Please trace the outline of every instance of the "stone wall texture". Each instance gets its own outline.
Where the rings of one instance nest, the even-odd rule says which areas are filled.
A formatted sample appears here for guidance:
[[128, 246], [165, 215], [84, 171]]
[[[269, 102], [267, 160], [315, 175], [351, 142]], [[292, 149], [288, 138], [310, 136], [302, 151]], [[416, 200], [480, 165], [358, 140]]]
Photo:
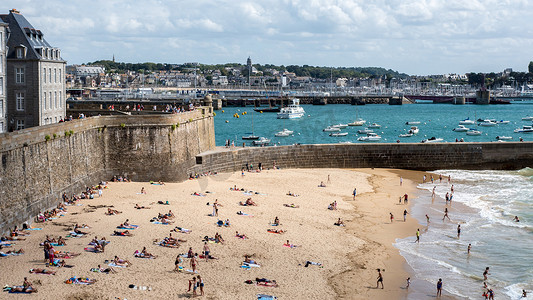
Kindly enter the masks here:
[[415, 170], [456, 169], [490, 169], [513, 170], [528, 167], [533, 167], [533, 142], [502, 143], [492, 142], [490, 143], [456, 143], [422, 144], [342, 144], [300, 145], [274, 147], [223, 149], [200, 154], [196, 159], [198, 163], [190, 172], [200, 174], [208, 171], [225, 172], [239, 171], [249, 162], [256, 166], [261, 162], [265, 168], [272, 168], [274, 161], [278, 167], [289, 168], [395, 168]]
[[108, 180], [114, 175], [124, 175], [136, 181], [161, 180], [168, 181], [181, 181], [188, 178], [188, 169], [195, 165], [196, 155], [215, 148], [213, 117], [211, 108], [201, 108], [195, 111], [172, 115], [142, 116], [103, 116], [50, 125], [41, 126], [0, 135], [0, 233], [5, 233], [8, 229], [31, 219], [40, 212], [56, 205], [64, 192], [70, 195], [77, 194], [88, 186], [96, 184], [102, 180]]

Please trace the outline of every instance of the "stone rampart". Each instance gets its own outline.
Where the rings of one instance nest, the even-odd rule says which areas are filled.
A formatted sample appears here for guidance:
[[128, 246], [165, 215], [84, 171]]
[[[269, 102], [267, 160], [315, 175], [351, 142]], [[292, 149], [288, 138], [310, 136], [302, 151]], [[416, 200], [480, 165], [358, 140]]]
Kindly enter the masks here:
[[194, 111], [179, 114], [139, 116], [102, 116], [37, 127], [0, 135], [0, 233], [4, 233], [9, 227], [20, 224], [30, 219], [42, 211], [56, 205], [64, 192], [70, 195], [77, 194], [86, 187], [111, 178], [114, 175], [125, 175], [134, 180], [146, 181], [150, 180], [181, 181], [188, 177], [187, 170], [195, 165], [195, 155], [215, 148], [213, 117], [211, 108], [201, 108]]
[[208, 171], [229, 172], [241, 170], [248, 162], [256, 166], [260, 163], [266, 168], [271, 168], [275, 161], [277, 166], [285, 168], [392, 168], [418, 170], [457, 169], [493, 169], [512, 170], [533, 166], [533, 143], [529, 142], [503, 143], [457, 143], [423, 144], [343, 144], [301, 145], [255, 148], [220, 149], [197, 155], [197, 165], [189, 171], [198, 174]]

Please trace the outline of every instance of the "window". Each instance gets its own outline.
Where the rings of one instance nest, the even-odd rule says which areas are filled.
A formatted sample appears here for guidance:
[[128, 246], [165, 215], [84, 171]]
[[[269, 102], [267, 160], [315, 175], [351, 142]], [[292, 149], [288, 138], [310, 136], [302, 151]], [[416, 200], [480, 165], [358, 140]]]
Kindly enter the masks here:
[[4, 82], [4, 78], [2, 77], [0, 77], [0, 95], [3, 95], [4, 93], [4, 84], [3, 86]]
[[43, 94], [43, 102], [44, 110], [48, 109], [47, 108], [47, 100], [46, 102], [47, 98], [46, 100], [47, 96], [46, 98], [47, 95], [45, 91]]
[[16, 95], [16, 110], [19, 111], [24, 111], [25, 105], [25, 94], [22, 92], [17, 92]]
[[54, 83], [57, 83], [57, 70], [58, 69], [54, 68]]
[[[4, 72], [4, 70], [3, 65], [4, 67], [3, 61], [4, 57], [3, 59], [3, 55], [0, 55], [0, 74], [3, 74]], [[1, 42], [0, 44], [1, 45]], [[0, 50], [1, 52], [1, 49]], [[1, 48], [1, 46], [0, 47]]]
[[63, 70], [59, 69], [59, 79], [61, 84], [63, 81], [62, 76], [61, 78], [62, 71]]
[[46, 79], [47, 73], [46, 72], [46, 68], [43, 68], [43, 82], [46, 83]]
[[16, 56], [18, 59], [22, 59], [24, 56], [24, 49], [20, 47], [16, 48]]
[[56, 105], [53, 107], [57, 109], [58, 107], [57, 96], [57, 92], [54, 92], [54, 104]]
[[52, 83], [52, 70], [53, 69], [49, 68], [49, 83]]
[[62, 96], [61, 90], [58, 94], [59, 108], [63, 107], [62, 106], [61, 97], [62, 99], [61, 94]]
[[[4, 104], [3, 100], [0, 100], [0, 118], [3, 118], [4, 116]], [[3, 130], [0, 130], [0, 134], [2, 131]]]
[[15, 68], [16, 78], [16, 83], [24, 83], [25, 81], [24, 70], [25, 72], [24, 68]]
[[20, 119], [18, 119], [16, 123], [16, 130], [19, 130], [24, 129], [24, 120]]
[[52, 104], [53, 106], [52, 99], [53, 101], [52, 96], [52, 92], [49, 92], [49, 103], [48, 107], [51, 109], [53, 108]]
[[[3, 50], [3, 32], [0, 32], [0, 51]], [[0, 131], [1, 133], [1, 129]]]
[[4, 132], [4, 123], [2, 122], [0, 122], [0, 133]]

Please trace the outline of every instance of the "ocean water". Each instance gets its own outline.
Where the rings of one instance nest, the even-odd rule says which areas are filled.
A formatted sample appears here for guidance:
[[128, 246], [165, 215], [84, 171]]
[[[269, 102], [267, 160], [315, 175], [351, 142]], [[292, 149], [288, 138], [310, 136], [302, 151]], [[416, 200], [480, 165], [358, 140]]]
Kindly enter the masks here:
[[[360, 126], [348, 127], [340, 132], [350, 133], [344, 137], [330, 137], [328, 132], [321, 131], [328, 126], [342, 123], [346, 124], [352, 122], [358, 117], [365, 119], [368, 124], [377, 123], [383, 126], [379, 129], [373, 130], [383, 137], [381, 142], [388, 143], [393, 143], [399, 140], [403, 142], [419, 142], [424, 139], [432, 137], [442, 138], [450, 143], [462, 138], [467, 142], [484, 141], [495, 141], [495, 137], [499, 135], [510, 136], [516, 141], [521, 137], [527, 141], [533, 141], [533, 134], [515, 134], [513, 130], [532, 123], [520, 119], [533, 114], [533, 104], [513, 104], [507, 105], [462, 105], [440, 104], [414, 104], [395, 106], [381, 104], [360, 106], [344, 105], [328, 105], [324, 106], [302, 105], [307, 115], [300, 119], [287, 120], [277, 119], [275, 113], [263, 113], [253, 112], [253, 107], [224, 107], [224, 113], [220, 110], [216, 112], [215, 120], [216, 144], [220, 146], [224, 145], [227, 139], [234, 141], [235, 145], [242, 146], [243, 141], [241, 137], [252, 132], [252, 123], [254, 134], [272, 139], [272, 144], [287, 145], [298, 143], [308, 144], [350, 142], [361, 143], [357, 141], [358, 135], [357, 130], [365, 128]], [[466, 134], [452, 131], [457, 126], [459, 121], [466, 118], [475, 119], [482, 118], [486, 119], [509, 120], [510, 124], [503, 124], [493, 127], [468, 126], [475, 127], [484, 133], [480, 136], [467, 136]], [[398, 138], [399, 134], [405, 133], [411, 126], [404, 124], [408, 121], [421, 121], [419, 134], [408, 138]], [[285, 128], [294, 131], [294, 135], [287, 137], [275, 137], [274, 134]], [[233, 114], [239, 114], [239, 118], [235, 118]]]
[[[442, 182], [427, 183], [418, 185], [423, 191], [413, 206], [412, 215], [422, 224], [426, 224], [426, 213], [431, 218], [427, 231], [423, 231], [419, 243], [414, 243], [415, 237], [398, 240], [395, 245], [415, 272], [415, 280], [428, 281], [433, 287], [439, 278], [443, 279], [445, 290], [459, 298], [482, 299], [483, 287], [483, 273], [486, 267], [490, 267], [487, 283], [495, 292], [495, 299], [521, 299], [522, 288], [533, 294], [533, 230], [533, 169], [528, 168], [517, 171], [477, 171], [449, 170], [435, 171], [446, 176], [450, 175], [452, 180], [450, 185], [445, 178]], [[452, 183], [454, 188], [452, 204], [446, 205], [444, 198], [446, 193], [451, 191]], [[444, 207], [448, 207], [450, 220], [443, 220]], [[457, 238], [457, 227], [461, 224], [461, 236]], [[437, 197], [433, 200], [431, 195], [434, 186]], [[472, 245], [471, 254], [467, 254], [468, 243]], [[519, 216], [520, 222], [513, 221], [515, 216]]]

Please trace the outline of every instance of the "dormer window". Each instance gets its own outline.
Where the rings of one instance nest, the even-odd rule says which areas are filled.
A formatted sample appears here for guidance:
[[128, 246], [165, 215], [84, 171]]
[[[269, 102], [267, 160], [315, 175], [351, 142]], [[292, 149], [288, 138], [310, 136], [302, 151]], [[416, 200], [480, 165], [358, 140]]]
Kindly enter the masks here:
[[15, 48], [16, 54], [16, 58], [21, 59], [25, 58], [26, 54], [26, 48], [22, 45], [19, 46]]

